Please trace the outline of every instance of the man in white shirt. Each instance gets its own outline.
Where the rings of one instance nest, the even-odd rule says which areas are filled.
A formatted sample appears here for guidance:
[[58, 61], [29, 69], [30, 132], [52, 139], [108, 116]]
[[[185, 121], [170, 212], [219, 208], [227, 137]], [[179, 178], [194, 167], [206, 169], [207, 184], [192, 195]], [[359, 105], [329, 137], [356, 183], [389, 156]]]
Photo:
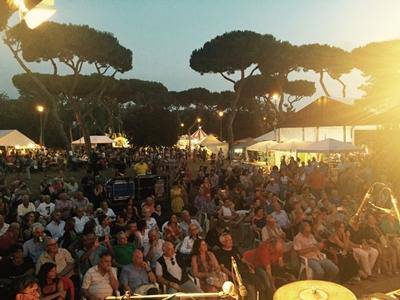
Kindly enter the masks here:
[[154, 228], [158, 228], [158, 226], [156, 220], [152, 217], [151, 216], [151, 212], [149, 208], [145, 207], [142, 210], [144, 217], [145, 220], [147, 225], [147, 228], [150, 230]]
[[89, 217], [87, 217], [84, 213], [83, 209], [79, 207], [77, 207], [75, 211], [75, 215], [77, 216], [74, 216], [75, 224], [75, 232], [79, 234], [83, 232], [85, 224], [89, 221]]
[[181, 216], [182, 221], [179, 225], [184, 235], [185, 236], [189, 235], [189, 225], [193, 223], [193, 224], [197, 225], [200, 234], [202, 231], [202, 229], [198, 221], [194, 219], [191, 219], [191, 217], [188, 211], [187, 210], [183, 210], [185, 211], [182, 211]]
[[290, 223], [288, 216], [285, 210], [282, 210], [281, 207], [280, 203], [277, 201], [276, 200], [273, 204], [274, 211], [271, 214], [271, 216], [275, 219], [277, 223], [281, 228], [285, 230], [289, 228], [291, 224]]
[[30, 201], [29, 195], [26, 194], [22, 196], [22, 203], [18, 205], [17, 209], [17, 213], [19, 220], [26, 214], [30, 212], [35, 212], [36, 210], [35, 205], [31, 202]]
[[154, 268], [158, 259], [162, 256], [163, 252], [162, 248], [165, 241], [159, 238], [159, 233], [157, 229], [153, 229], [148, 232], [148, 239], [143, 240], [143, 253], [147, 261], [149, 261], [152, 268]]
[[57, 240], [63, 236], [64, 232], [65, 223], [62, 219], [61, 221], [61, 213], [58, 211], [54, 211], [51, 215], [51, 217], [52, 221], [46, 226], [46, 230], [48, 230], [51, 234], [53, 238]]
[[299, 255], [307, 258], [309, 267], [313, 270], [313, 279], [324, 280], [333, 280], [338, 276], [339, 270], [337, 266], [324, 255], [320, 252], [320, 248], [318, 243], [315, 239], [311, 232], [311, 225], [307, 222], [302, 222], [299, 229], [299, 233], [295, 236], [293, 244], [294, 245], [294, 249]]
[[193, 245], [195, 240], [198, 239], [199, 230], [197, 225], [193, 223], [189, 225], [189, 230], [190, 234], [183, 239], [179, 252], [185, 255], [191, 255], [192, 249], [193, 249]]
[[37, 212], [39, 212], [40, 216], [44, 218], [47, 222], [49, 220], [52, 213], [54, 212], [55, 208], [55, 204], [50, 202], [50, 200], [51, 200], [49, 195], [44, 195], [43, 198], [43, 202], [39, 204], [39, 205], [37, 208]]
[[112, 268], [112, 259], [111, 254], [107, 252], [103, 252], [100, 257], [98, 264], [90, 268], [86, 273], [83, 278], [82, 287], [81, 291], [83, 296], [88, 299], [104, 299], [105, 297], [113, 295], [113, 292], [118, 290], [119, 286], [119, 283], [117, 279], [117, 272], [116, 268]]

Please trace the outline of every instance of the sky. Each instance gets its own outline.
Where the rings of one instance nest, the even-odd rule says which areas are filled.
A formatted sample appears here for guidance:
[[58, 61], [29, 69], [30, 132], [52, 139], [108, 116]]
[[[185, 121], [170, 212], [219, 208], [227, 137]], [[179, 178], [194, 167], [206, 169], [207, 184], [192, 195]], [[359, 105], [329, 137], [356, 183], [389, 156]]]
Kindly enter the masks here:
[[[63, 23], [86, 24], [96, 29], [111, 32], [118, 38], [121, 44], [133, 51], [133, 69], [119, 77], [158, 81], [162, 83], [169, 89], [177, 91], [195, 87], [202, 87], [215, 91], [232, 89], [232, 84], [223, 79], [218, 75], [209, 74], [201, 75], [190, 68], [189, 63], [191, 52], [216, 36], [234, 30], [251, 30], [262, 34], [267, 33], [274, 35], [277, 39], [287, 40], [296, 45], [311, 43], [326, 43], [349, 50], [376, 41], [400, 38], [400, 0], [175, 0], [56, 0], [57, 12], [52, 21]], [[0, 42], [0, 91], [5, 91], [11, 97], [17, 97], [18, 93], [12, 84], [11, 79], [13, 75], [22, 71], [4, 44]], [[360, 98], [361, 93], [357, 88], [363, 81], [361, 74], [355, 71], [342, 77], [349, 87], [347, 100]], [[341, 95], [340, 85], [331, 80], [327, 80], [327, 85], [334, 98], [340, 99]], [[317, 93], [308, 102], [323, 94], [317, 82]], [[317, 75], [307, 74], [306, 79], [317, 80]], [[34, 70], [45, 71], [32, 64]], [[15, 17], [11, 23], [18, 21]]]

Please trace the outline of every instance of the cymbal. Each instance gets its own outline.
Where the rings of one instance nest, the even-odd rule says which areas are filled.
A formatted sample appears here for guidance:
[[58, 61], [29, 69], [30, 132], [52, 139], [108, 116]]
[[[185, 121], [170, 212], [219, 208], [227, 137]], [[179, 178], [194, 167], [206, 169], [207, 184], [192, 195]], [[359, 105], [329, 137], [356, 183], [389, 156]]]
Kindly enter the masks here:
[[338, 284], [331, 282], [315, 280], [304, 280], [302, 281], [298, 281], [284, 285], [277, 290], [273, 296], [273, 300], [334, 300], [338, 299], [343, 300], [357, 300], [356, 296], [347, 288]]
[[362, 300], [389, 300], [398, 299], [394, 296], [392, 296], [382, 293], [375, 293], [371, 294], [365, 295], [360, 298]]

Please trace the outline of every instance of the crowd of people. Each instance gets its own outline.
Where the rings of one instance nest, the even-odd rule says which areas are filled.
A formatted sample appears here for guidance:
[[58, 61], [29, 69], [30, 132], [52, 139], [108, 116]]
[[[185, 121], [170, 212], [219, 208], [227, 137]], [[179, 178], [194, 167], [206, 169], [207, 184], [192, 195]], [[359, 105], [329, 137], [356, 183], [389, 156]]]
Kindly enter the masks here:
[[[247, 292], [246, 299], [271, 299], [275, 290], [286, 283], [302, 278], [327, 280], [351, 285], [360, 280], [375, 280], [378, 276], [398, 274], [400, 267], [400, 226], [395, 217], [377, 210], [366, 211], [359, 222], [349, 222], [372, 182], [379, 181], [391, 186], [391, 181], [375, 173], [367, 158], [343, 158], [336, 167], [314, 159], [307, 162], [292, 157], [283, 159], [280, 165], [265, 169], [249, 164], [225, 161], [221, 154], [206, 162], [196, 162], [200, 166], [194, 171], [187, 152], [173, 148], [142, 148], [125, 150], [98, 150], [81, 165], [83, 155], [65, 152], [38, 153], [21, 159], [17, 154], [2, 159], [0, 179], [0, 286], [9, 299], [99, 299], [128, 292], [150, 295], [167, 292], [219, 292], [224, 282], [237, 280], [232, 264], [236, 261]], [[169, 197], [161, 202], [153, 195], [140, 200], [130, 197], [123, 206], [113, 207], [106, 194], [101, 170], [113, 168], [113, 176], [124, 176], [130, 171], [139, 176], [151, 173], [168, 177]], [[37, 170], [42, 178], [40, 186], [34, 187], [29, 184], [30, 174], [20, 171], [16, 179], [11, 182], [5, 172], [10, 172], [11, 161], [25, 161], [24, 166], [30, 166], [44, 156], [53, 162], [56, 157], [55, 176], [39, 163]], [[80, 180], [65, 176], [65, 168], [73, 171], [83, 167], [88, 172]]]

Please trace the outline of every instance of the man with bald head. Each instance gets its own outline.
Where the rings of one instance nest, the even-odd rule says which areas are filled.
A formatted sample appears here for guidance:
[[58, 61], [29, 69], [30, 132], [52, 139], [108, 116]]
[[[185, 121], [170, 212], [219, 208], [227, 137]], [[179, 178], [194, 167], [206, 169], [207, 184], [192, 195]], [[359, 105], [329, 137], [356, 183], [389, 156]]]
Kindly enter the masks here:
[[[120, 283], [123, 287], [125, 291], [129, 291], [132, 293], [136, 293], [143, 294], [143, 291], [147, 294], [152, 287], [156, 288], [155, 284], [152, 286], [150, 285], [156, 283], [156, 277], [149, 265], [143, 258], [143, 252], [138, 249], [133, 252], [132, 257], [132, 263], [123, 267], [120, 278]], [[143, 286], [148, 286], [145, 290]], [[139, 292], [138, 289], [142, 290], [142, 292]]]
[[183, 260], [178, 256], [176, 256], [174, 245], [170, 242], [166, 241], [163, 246], [163, 256], [160, 257], [156, 265], [156, 271], [157, 279], [160, 284], [166, 285], [169, 293], [184, 292], [191, 293], [202, 292], [202, 290], [194, 284], [194, 282], [189, 278], [185, 268]]

